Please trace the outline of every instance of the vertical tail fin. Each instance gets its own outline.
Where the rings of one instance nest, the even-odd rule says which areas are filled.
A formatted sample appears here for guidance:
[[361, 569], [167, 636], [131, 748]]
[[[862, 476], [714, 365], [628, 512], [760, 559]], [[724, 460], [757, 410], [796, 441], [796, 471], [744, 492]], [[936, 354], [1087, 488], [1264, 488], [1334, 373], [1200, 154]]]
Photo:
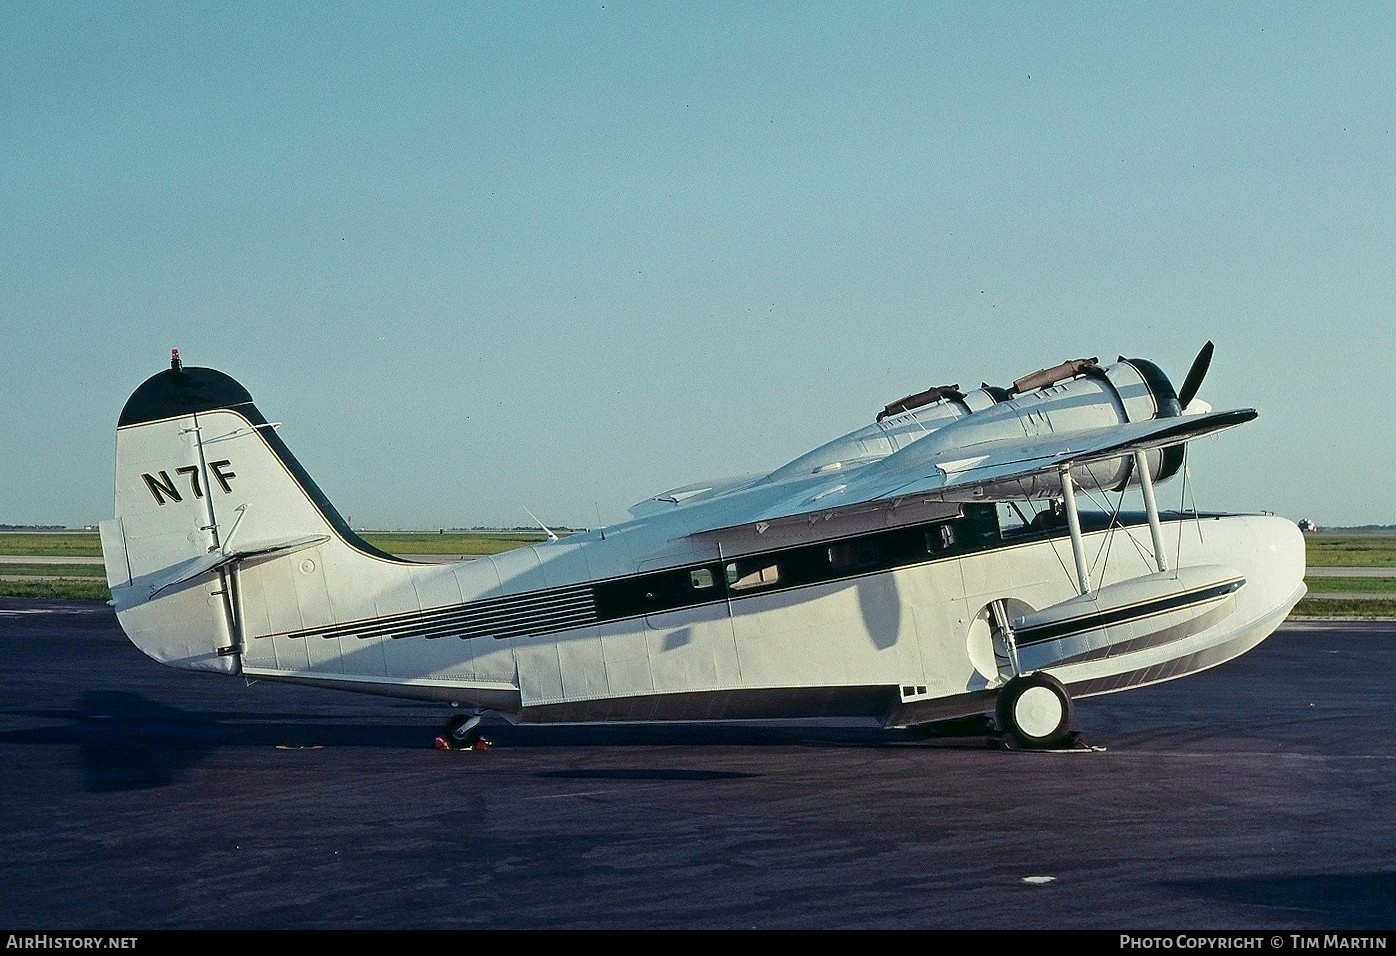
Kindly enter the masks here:
[[146, 380], [129, 398], [119, 417], [116, 446], [115, 516], [101, 525], [102, 545], [114, 607], [127, 634], [147, 655], [173, 666], [232, 673], [238, 670], [238, 620], [230, 566], [236, 562], [311, 548], [335, 538], [353, 550], [395, 561], [355, 535], [292, 455], [241, 385], [215, 369], [184, 367], [175, 350], [170, 367]]

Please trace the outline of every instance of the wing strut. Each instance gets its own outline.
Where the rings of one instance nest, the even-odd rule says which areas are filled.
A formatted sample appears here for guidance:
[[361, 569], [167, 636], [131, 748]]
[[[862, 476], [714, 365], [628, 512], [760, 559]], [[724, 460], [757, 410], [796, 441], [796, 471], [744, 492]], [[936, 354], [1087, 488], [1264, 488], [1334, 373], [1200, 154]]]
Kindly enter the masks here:
[[1084, 548], [1078, 511], [1075, 497], [1074, 482], [1070, 473], [1071, 464], [1059, 466], [1060, 483], [1064, 501], [1073, 555], [1077, 574], [1079, 593], [1085, 595], [1091, 591], [1091, 580], [1084, 553]]
[[1168, 568], [1165, 551], [1163, 546], [1160, 520], [1150, 471], [1144, 449], [1135, 449], [1134, 454], [1135, 471], [1138, 476], [1143, 496], [1151, 534], [1157, 568], [1161, 572], [1166, 572]]
[[[1078, 582], [1079, 593], [1083, 595], [1090, 593], [1092, 584], [1086, 559], [1074, 487], [1069, 463], [1059, 466], [1058, 470]], [[1166, 554], [1163, 544], [1160, 518], [1145, 449], [1136, 449], [1133, 453], [1135, 469], [1142, 490], [1152, 541], [1156, 566], [1161, 573], [1169, 570]]]

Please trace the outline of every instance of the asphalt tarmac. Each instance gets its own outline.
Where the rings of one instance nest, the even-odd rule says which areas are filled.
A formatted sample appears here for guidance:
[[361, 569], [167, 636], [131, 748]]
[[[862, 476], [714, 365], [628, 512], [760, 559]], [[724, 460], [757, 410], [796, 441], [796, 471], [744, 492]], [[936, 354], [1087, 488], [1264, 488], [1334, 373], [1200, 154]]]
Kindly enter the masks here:
[[489, 750], [458, 753], [433, 748], [445, 707], [175, 671], [143, 657], [102, 604], [0, 599], [0, 931], [95, 932], [250, 929], [865, 929], [1389, 931], [1396, 921], [1396, 627], [1392, 622], [1291, 622], [1249, 655], [1205, 673], [1157, 687], [1076, 702], [1083, 749], [1062, 754], [1003, 751], [978, 738], [926, 741], [858, 725], [614, 728], [488, 727]]

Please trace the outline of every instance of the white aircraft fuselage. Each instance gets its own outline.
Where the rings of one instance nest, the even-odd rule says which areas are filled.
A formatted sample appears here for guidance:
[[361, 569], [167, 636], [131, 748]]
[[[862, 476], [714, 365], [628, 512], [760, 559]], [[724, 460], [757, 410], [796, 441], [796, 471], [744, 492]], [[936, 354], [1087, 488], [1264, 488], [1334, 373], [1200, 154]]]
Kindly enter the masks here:
[[[133, 643], [169, 666], [446, 703], [520, 722], [689, 721], [777, 718], [866, 718], [890, 727], [925, 725], [995, 711], [1028, 741], [1060, 742], [1071, 699], [1124, 690], [1208, 669], [1247, 651], [1273, 632], [1304, 593], [1304, 540], [1295, 522], [1268, 514], [1160, 514], [1151, 487], [1179, 470], [1183, 440], [1246, 420], [1254, 412], [1183, 414], [1174, 391], [1150, 363], [1123, 361], [1016, 393], [984, 389], [895, 412], [762, 477], [691, 486], [650, 499], [626, 522], [495, 555], [442, 564], [413, 562], [378, 551], [349, 529], [238, 384], [221, 373], [174, 364], [134, 393], [118, 428], [116, 515], [101, 527], [114, 607]], [[1145, 509], [1130, 513], [1081, 513], [1075, 492], [1144, 489]], [[1029, 525], [1015, 518], [1011, 503], [1057, 503]], [[998, 701], [1009, 684], [1025, 694], [1020, 710], [1004, 711]]]

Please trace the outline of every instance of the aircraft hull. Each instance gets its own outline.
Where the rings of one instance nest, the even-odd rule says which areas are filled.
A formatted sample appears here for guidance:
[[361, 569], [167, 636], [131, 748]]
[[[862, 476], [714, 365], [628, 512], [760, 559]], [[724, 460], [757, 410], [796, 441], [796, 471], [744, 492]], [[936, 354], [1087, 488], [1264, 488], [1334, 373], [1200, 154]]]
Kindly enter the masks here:
[[[190, 637], [153, 648], [139, 636], [172, 634], [167, 621], [139, 618], [180, 612], [173, 602], [149, 602], [120, 613], [133, 640], [163, 662], [205, 669], [234, 667], [245, 676], [442, 702], [497, 712], [522, 723], [691, 721], [772, 718], [864, 718], [897, 725], [983, 713], [1012, 671], [986, 620], [993, 601], [1004, 601], [1029, 623], [1075, 601], [1067, 540], [1059, 536], [1019, 543], [1005, 535], [991, 548], [743, 596], [730, 591], [721, 600], [595, 622], [600, 591], [566, 584], [583, 563], [602, 581], [653, 583], [655, 568], [615, 540], [546, 545], [453, 565], [387, 565], [355, 581], [362, 556], [344, 554], [338, 541], [242, 565], [226, 582], [236, 597], [236, 654], [217, 655]], [[1168, 522], [1182, 574], [1151, 572], [1136, 548], [1101, 565], [1099, 595], [1126, 594], [1137, 603], [1140, 579], [1162, 592], [1171, 577], [1184, 592], [1200, 580], [1233, 576], [1246, 582], [1182, 620], [1156, 615], [1145, 640], [1136, 624], [1092, 632], [1091, 653], [1026, 654], [1028, 670], [1047, 669], [1079, 697], [1117, 691], [1210, 668], [1249, 649], [1274, 630], [1303, 593], [1303, 537], [1290, 521], [1268, 516], [1226, 516]], [[850, 539], [816, 541], [782, 540], [770, 567], [812, 548], [827, 551]], [[710, 552], [690, 550], [675, 572], [723, 566], [716, 543]], [[187, 585], [186, 599], [216, 610], [218, 581]], [[1085, 535], [1087, 549], [1103, 552], [1107, 531]], [[1143, 528], [1111, 531], [1139, 538]], [[748, 550], [743, 561], [766, 560]]]

